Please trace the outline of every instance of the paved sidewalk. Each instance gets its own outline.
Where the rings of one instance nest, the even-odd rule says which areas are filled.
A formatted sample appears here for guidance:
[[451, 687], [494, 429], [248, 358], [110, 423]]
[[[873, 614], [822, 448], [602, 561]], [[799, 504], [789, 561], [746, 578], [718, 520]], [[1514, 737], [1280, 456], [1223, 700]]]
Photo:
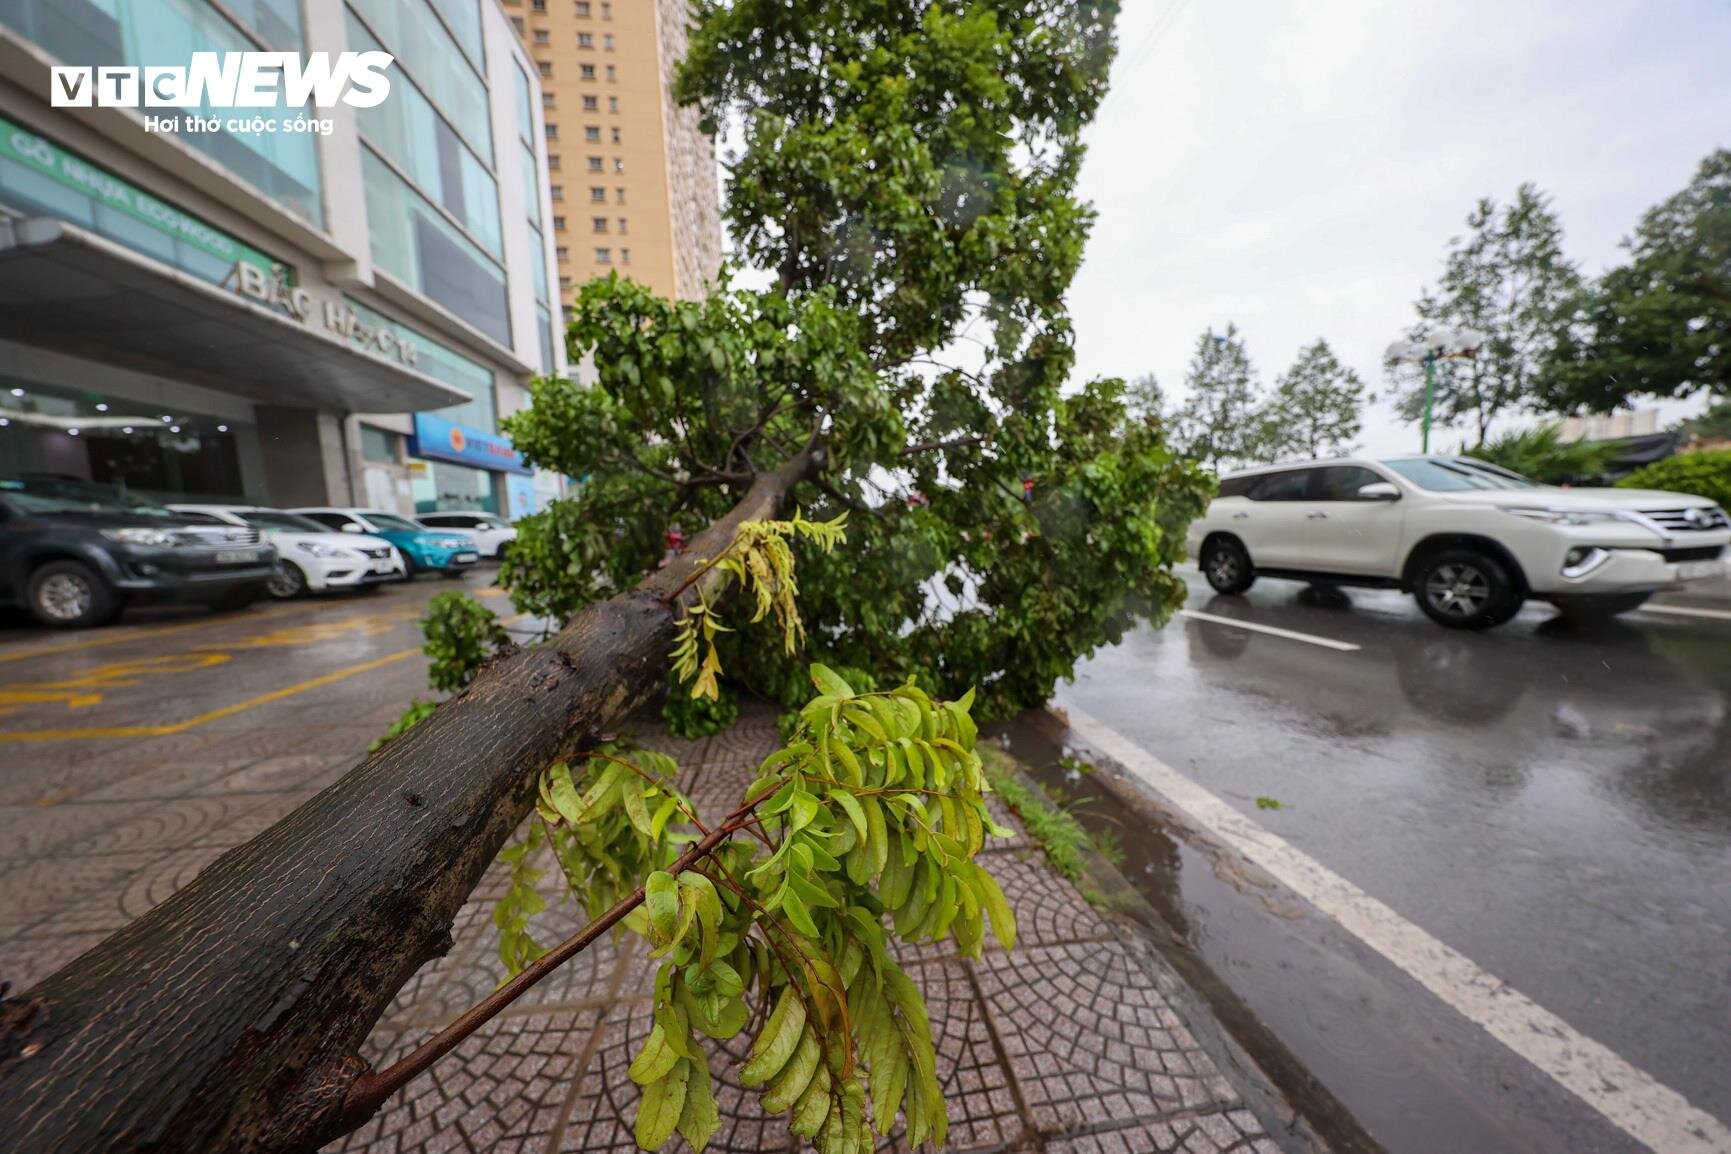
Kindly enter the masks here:
[[[1021, 922], [1018, 947], [1010, 954], [990, 944], [982, 960], [964, 960], [931, 946], [906, 952], [902, 960], [926, 994], [951, 1121], [948, 1149], [957, 1152], [1012, 1150], [1113, 1154], [1238, 1151], [1271, 1154], [1281, 1150], [1175, 1009], [1189, 1003], [1165, 964], [1137, 931], [1094, 910], [1020, 834], [987, 851], [985, 862], [1004, 886]], [[461, 1150], [487, 1154], [635, 1150], [630, 1128], [638, 1092], [625, 1071], [648, 1029], [654, 967], [629, 935], [616, 944], [609, 938], [563, 967], [389, 1103], [379, 1116], [331, 1150], [391, 1154]], [[377, 1064], [391, 1060], [490, 991], [503, 975], [489, 909], [504, 885], [497, 866], [453, 926], [454, 948], [414, 978], [373, 1033], [366, 1056]], [[703, 813], [720, 813], [735, 804], [756, 765], [777, 743], [771, 713], [758, 709], [727, 733], [698, 742], [645, 738], [681, 761], [682, 783]], [[718, 1152], [792, 1150], [783, 1116], [765, 1117], [734, 1077], [744, 1038], [712, 1051], [712, 1072], [724, 1123], [710, 1147]], [[582, 912], [568, 902], [541, 916], [547, 945], [581, 926]], [[879, 1149], [905, 1149], [894, 1135]], [[558, 890], [549, 860], [549, 898]]]

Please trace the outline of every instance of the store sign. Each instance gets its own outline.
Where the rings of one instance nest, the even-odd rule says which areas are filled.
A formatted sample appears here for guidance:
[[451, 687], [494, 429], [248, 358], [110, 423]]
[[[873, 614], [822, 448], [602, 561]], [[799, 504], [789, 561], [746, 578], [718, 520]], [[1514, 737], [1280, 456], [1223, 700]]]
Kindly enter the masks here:
[[527, 475], [531, 473], [522, 456], [506, 439], [457, 424], [431, 413], [415, 413], [414, 429], [409, 448], [412, 456], [466, 465], [491, 471], [500, 471]]
[[274, 263], [270, 257], [159, 199], [8, 120], [0, 116], [0, 159], [10, 160], [54, 182], [71, 189], [154, 230], [233, 265], [244, 265], [268, 274]]
[[418, 364], [419, 350], [415, 342], [401, 331], [388, 325], [367, 323], [356, 309], [346, 302], [325, 301], [321, 309], [309, 291], [292, 283], [287, 269], [279, 264], [266, 271], [237, 261], [221, 285], [243, 296], [275, 309], [306, 325], [321, 316], [325, 328], [346, 337], [358, 350], [382, 359], [392, 360], [412, 368]]

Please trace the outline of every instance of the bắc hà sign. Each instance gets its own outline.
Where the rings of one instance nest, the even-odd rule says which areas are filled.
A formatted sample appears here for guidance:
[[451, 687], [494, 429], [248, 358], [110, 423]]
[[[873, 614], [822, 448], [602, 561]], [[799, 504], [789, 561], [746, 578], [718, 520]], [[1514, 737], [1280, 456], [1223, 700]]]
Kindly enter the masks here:
[[325, 328], [345, 337], [359, 350], [380, 359], [392, 360], [412, 368], [416, 366], [419, 355], [418, 345], [407, 334], [389, 325], [367, 323], [347, 301], [324, 301], [321, 307], [309, 291], [290, 282], [287, 268], [279, 264], [265, 271], [237, 261], [222, 284], [240, 295], [276, 309], [303, 324], [309, 324], [321, 314]]

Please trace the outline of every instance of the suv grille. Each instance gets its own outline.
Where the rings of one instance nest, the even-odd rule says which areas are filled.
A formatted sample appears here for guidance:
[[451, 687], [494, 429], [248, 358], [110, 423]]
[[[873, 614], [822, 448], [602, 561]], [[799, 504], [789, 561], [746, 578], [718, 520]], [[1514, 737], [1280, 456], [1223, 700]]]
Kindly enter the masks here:
[[244, 547], [258, 545], [261, 534], [256, 529], [237, 526], [181, 527], [172, 532], [176, 545], [216, 548]]
[[1641, 514], [1652, 520], [1668, 532], [1687, 532], [1716, 530], [1731, 527], [1731, 520], [1723, 509], [1716, 507], [1698, 508], [1645, 510]]
[[1679, 562], [1717, 559], [1723, 550], [1721, 546], [1702, 546], [1694, 547], [1677, 548], [1658, 550], [1667, 562]]

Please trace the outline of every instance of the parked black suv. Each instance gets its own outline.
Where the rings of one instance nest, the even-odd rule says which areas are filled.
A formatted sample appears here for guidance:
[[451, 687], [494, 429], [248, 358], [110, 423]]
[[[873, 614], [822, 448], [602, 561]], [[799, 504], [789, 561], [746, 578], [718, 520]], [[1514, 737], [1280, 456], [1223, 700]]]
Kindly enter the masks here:
[[0, 478], [0, 602], [22, 605], [47, 626], [71, 628], [93, 626], [112, 620], [131, 601], [203, 603], [214, 608], [237, 608], [261, 596], [276, 567], [276, 552], [255, 529], [195, 523], [163, 507], [111, 487], [58, 476], [23, 474]]

